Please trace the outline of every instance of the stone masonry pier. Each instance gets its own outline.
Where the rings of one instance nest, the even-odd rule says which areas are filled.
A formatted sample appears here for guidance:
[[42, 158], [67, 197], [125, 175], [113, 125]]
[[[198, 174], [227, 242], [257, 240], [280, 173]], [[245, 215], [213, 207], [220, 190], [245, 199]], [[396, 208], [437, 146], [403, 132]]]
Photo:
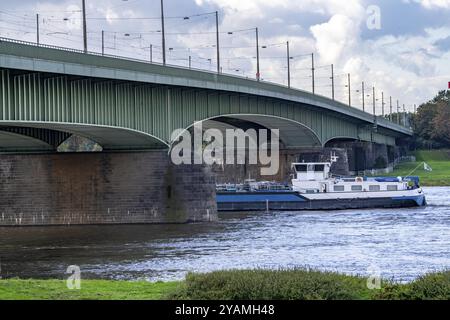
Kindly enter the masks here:
[[60, 225], [176, 223], [212, 221], [217, 220], [217, 209], [215, 201], [215, 181], [208, 168], [203, 166], [172, 166], [165, 150], [144, 152], [96, 153], [8, 154], [0, 155], [0, 226]]

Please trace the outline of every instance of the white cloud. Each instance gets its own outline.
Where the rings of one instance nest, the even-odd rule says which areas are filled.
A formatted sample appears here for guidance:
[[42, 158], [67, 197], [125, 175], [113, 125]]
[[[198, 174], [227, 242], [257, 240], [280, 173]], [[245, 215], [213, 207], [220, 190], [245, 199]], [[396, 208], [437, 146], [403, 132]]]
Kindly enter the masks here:
[[294, 12], [311, 12], [331, 15], [338, 14], [343, 14], [354, 17], [363, 15], [362, 0], [348, 0], [344, 1], [340, 0], [304, 0], [300, 1], [296, 0], [276, 0], [278, 1], [265, 0], [196, 0], [196, 3], [201, 6], [207, 3], [216, 5], [227, 10], [238, 12], [246, 12], [247, 15], [251, 10], [252, 15], [265, 16], [271, 12], [270, 9], [286, 9], [291, 10]]
[[275, 18], [274, 18], [270, 20], [269, 19], [269, 23], [274, 24], [280, 24], [284, 22], [283, 19], [282, 19], [278, 17], [277, 17]]
[[329, 64], [339, 62], [344, 50], [350, 51], [357, 45], [359, 38], [359, 28], [358, 23], [344, 15], [338, 14], [331, 17], [331, 18], [327, 23], [316, 25], [311, 27], [311, 31], [316, 41], [317, 51], [324, 62]]
[[418, 3], [419, 3], [424, 7], [428, 9], [437, 9], [439, 8], [450, 9], [450, 0], [405, 0], [405, 2], [409, 3], [412, 1]]
[[411, 107], [413, 103], [419, 103], [431, 98], [441, 89], [445, 89], [447, 81], [444, 75], [450, 73], [450, 52], [441, 52], [435, 44], [439, 39], [444, 39], [450, 35], [450, 28], [439, 28], [433, 29], [429, 28], [424, 35], [396, 36], [388, 35], [369, 41], [362, 41], [358, 44], [358, 48], [349, 53], [347, 62], [345, 64], [344, 71], [352, 73], [357, 88], [362, 81], [366, 81], [367, 86], [375, 85], [379, 91], [383, 91]]

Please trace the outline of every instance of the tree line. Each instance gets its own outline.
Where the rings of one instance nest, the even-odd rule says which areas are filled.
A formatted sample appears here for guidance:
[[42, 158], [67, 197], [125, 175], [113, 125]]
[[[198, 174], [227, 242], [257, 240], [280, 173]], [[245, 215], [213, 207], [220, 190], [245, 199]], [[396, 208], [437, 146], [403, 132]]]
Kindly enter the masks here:
[[415, 135], [411, 147], [418, 149], [422, 148], [427, 149], [450, 148], [450, 90], [443, 90], [433, 99], [419, 106], [416, 114], [412, 115], [411, 122]]

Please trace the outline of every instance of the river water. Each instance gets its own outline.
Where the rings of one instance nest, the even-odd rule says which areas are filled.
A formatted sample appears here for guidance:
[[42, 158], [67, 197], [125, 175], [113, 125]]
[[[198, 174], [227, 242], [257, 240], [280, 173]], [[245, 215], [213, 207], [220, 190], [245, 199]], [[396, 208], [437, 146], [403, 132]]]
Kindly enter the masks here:
[[0, 228], [0, 275], [4, 278], [12, 277], [29, 278], [65, 278], [68, 265], [80, 266], [82, 278], [170, 280], [182, 279], [188, 271], [204, 272], [223, 269], [299, 267], [307, 267], [344, 273], [364, 275], [380, 272], [382, 277], [402, 281], [409, 281], [425, 273], [450, 268], [450, 188], [425, 188], [429, 205], [424, 208], [356, 210], [325, 212], [280, 212], [245, 214], [222, 214], [218, 223], [208, 224], [168, 225], [54, 227]]

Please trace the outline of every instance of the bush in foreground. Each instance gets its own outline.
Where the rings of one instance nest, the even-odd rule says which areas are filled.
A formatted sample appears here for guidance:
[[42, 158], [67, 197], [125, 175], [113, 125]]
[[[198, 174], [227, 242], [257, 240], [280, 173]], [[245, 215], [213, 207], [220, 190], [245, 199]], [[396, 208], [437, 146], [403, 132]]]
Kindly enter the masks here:
[[368, 290], [367, 285], [367, 279], [363, 277], [350, 276], [329, 272], [322, 272], [311, 270], [281, 270], [277, 271], [265, 270], [234, 270], [230, 271], [221, 271], [204, 274], [188, 274], [184, 283], [168, 296], [169, 299], [181, 299], [204, 300], [214, 299], [225, 300], [348, 300], [371, 299], [393, 299], [397, 300], [404, 299], [410, 300], [419, 299], [450, 299], [450, 271], [432, 274], [422, 277], [414, 282], [407, 284], [401, 284], [383, 281], [381, 290]]
[[366, 279], [358, 277], [347, 276], [334, 273], [298, 269], [300, 270], [281, 270], [277, 271], [267, 270], [218, 271], [206, 274], [188, 274], [184, 283], [176, 292], [170, 295], [171, 299], [194, 299], [206, 300], [210, 299], [231, 300], [287, 300], [360, 299], [369, 295], [366, 285]]
[[402, 300], [450, 300], [450, 270], [448, 271], [428, 274], [418, 278], [418, 279], [411, 283], [401, 285], [395, 284], [389, 284], [374, 297], [379, 299]]

